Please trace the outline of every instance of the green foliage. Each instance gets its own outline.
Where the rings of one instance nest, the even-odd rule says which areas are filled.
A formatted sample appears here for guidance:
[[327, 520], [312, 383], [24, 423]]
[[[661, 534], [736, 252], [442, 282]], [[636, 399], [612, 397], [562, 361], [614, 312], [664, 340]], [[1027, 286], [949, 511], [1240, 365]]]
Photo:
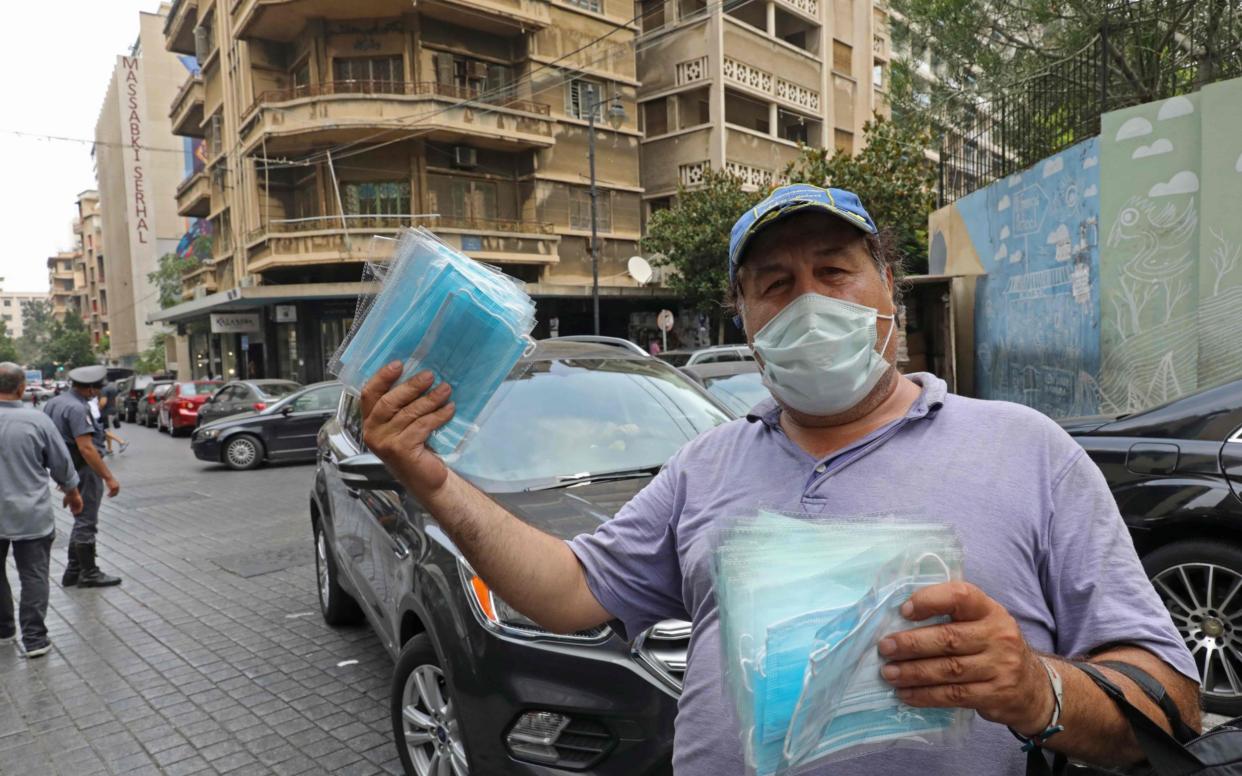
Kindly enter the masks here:
[[154, 335], [148, 348], [142, 352], [134, 368], [138, 374], [158, 374], [166, 371], [166, 357], [165, 342], [167, 337], [166, 333], [161, 332]]
[[[198, 266], [200, 262], [197, 257], [198, 251], [198, 240], [195, 244], [194, 257], [182, 258], [173, 252], [168, 253], [159, 258], [158, 269], [148, 274], [148, 280], [158, 288], [160, 305], [163, 310], [181, 302], [182, 282], [182, 275]], [[198, 238], [206, 241], [210, 251], [210, 238]]]
[[[23, 335], [16, 341], [21, 363], [31, 368], [44, 368], [50, 361], [46, 356], [46, 352], [53, 335], [54, 316], [51, 302], [47, 300], [36, 300], [22, 303]], [[45, 373], [50, 370], [44, 369]]]
[[96, 351], [101, 355], [106, 355], [110, 350], [110, 337], [107, 335], [103, 335], [95, 347]]
[[63, 323], [57, 322], [53, 324], [53, 335], [47, 350], [47, 356], [53, 364], [63, 366], [66, 371], [74, 367], [99, 363], [91, 341], [91, 335], [82, 318], [76, 315], [68, 314]]
[[8, 333], [7, 324], [3, 319], [0, 319], [0, 362], [9, 362], [20, 363], [20, 357], [15, 339]]
[[702, 186], [691, 189], [680, 189], [672, 207], [654, 213], [649, 221], [647, 234], [642, 241], [642, 250], [653, 257], [653, 264], [673, 269], [665, 282], [691, 307], [699, 311], [719, 314], [727, 283], [727, 263], [729, 236], [734, 221], [747, 209], [755, 205], [767, 192], [746, 192], [736, 177], [721, 171], [707, 171]]
[[785, 170], [784, 176], [791, 182], [801, 182], [847, 189], [857, 194], [880, 229], [888, 232], [896, 250], [901, 254], [909, 271], [917, 275], [927, 271], [927, 219], [935, 204], [935, 167], [925, 153], [932, 140], [927, 130], [898, 124], [878, 118], [866, 124], [864, 129], [865, 147], [854, 156], [822, 148], [804, 148], [799, 159]]
[[66, 315], [64, 322], [56, 321], [50, 301], [34, 301], [23, 304], [23, 335], [17, 342], [17, 349], [20, 361], [29, 368], [42, 370], [45, 375], [55, 375], [59, 366], [66, 370], [79, 366], [97, 363], [89, 332], [82, 318], [72, 313]]

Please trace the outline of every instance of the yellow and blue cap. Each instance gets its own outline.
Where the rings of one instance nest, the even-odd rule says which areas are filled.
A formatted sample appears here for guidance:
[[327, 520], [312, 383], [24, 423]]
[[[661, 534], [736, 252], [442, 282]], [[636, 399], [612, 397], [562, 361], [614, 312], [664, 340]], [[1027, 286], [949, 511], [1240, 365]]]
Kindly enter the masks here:
[[874, 235], [878, 232], [876, 225], [856, 194], [847, 190], [835, 188], [823, 188], [809, 184], [794, 184], [780, 187], [758, 204], [744, 213], [735, 223], [731, 231], [729, 251], [729, 284], [735, 283], [737, 270], [747, 244], [761, 230], [792, 214], [809, 210], [818, 210], [838, 217], [862, 231]]

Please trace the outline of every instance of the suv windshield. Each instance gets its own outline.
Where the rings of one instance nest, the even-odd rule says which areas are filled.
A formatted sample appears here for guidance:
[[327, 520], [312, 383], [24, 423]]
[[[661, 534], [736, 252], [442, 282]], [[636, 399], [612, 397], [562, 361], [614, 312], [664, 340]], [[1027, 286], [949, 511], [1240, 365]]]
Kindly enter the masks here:
[[495, 485], [546, 485], [580, 474], [613, 472], [663, 465], [684, 443], [730, 418], [694, 388], [686, 378], [657, 361], [618, 359], [574, 359], [536, 362], [523, 366], [502, 385], [475, 436], [466, 443], [453, 467], [458, 472], [495, 489]]
[[770, 396], [769, 392], [762, 380], [762, 376], [758, 371], [706, 379], [707, 390], [716, 398], [726, 405], [739, 417], [745, 416], [756, 404]]

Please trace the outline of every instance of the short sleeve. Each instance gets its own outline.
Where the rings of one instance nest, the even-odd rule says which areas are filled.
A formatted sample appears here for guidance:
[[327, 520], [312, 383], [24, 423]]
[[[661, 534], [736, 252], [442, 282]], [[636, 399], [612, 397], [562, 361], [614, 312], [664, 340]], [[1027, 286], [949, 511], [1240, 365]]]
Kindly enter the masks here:
[[1055, 620], [1057, 653], [1063, 656], [1082, 656], [1109, 644], [1123, 643], [1147, 650], [1187, 677], [1199, 681], [1196, 665], [1162, 602], [1147, 577], [1103, 475], [1089, 457], [1080, 452], [1053, 487], [1048, 550], [1044, 585]]
[[93, 435], [95, 431], [95, 424], [87, 405], [75, 405], [66, 411], [64, 417], [71, 438], [75, 440], [79, 437], [85, 435]]
[[616, 619], [613, 625], [627, 641], [661, 620], [674, 618], [689, 619], [681, 596], [682, 582], [675, 532], [678, 499], [675, 484], [678, 478], [675, 463], [670, 462], [651, 482], [620, 510], [616, 516], [592, 533], [579, 536], [567, 542], [585, 570], [587, 585], [602, 607]]

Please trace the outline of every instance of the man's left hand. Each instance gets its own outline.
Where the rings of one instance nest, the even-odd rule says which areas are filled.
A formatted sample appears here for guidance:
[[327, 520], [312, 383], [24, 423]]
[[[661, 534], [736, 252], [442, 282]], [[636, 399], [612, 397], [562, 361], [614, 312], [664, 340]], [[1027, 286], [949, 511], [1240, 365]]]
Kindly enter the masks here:
[[1025, 640], [1015, 619], [999, 604], [975, 586], [964, 582], [948, 582], [920, 589], [900, 609], [906, 619], [916, 622], [947, 614], [952, 622], [921, 627], [883, 637], [877, 646], [881, 657], [888, 661], [881, 673], [905, 704], [918, 707], [974, 708], [986, 720], [1007, 725], [1025, 736], [1039, 735], [1051, 719], [1055, 702], [1047, 672]]

